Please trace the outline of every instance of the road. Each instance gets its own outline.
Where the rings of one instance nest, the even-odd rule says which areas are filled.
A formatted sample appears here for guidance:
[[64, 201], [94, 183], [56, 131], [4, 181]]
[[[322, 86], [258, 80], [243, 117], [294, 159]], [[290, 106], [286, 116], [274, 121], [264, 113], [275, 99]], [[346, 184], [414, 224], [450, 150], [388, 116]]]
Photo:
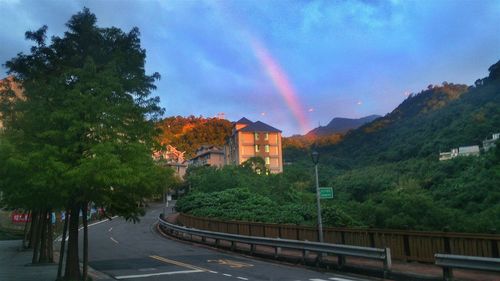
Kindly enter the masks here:
[[253, 259], [242, 255], [222, 252], [199, 245], [185, 243], [164, 237], [155, 231], [154, 225], [162, 209], [160, 205], [154, 205], [142, 219], [140, 223], [134, 224], [117, 218], [111, 221], [102, 222], [89, 227], [89, 264], [93, 269], [104, 273], [117, 280], [135, 280], [139, 281], [172, 280], [182, 281], [187, 280], [220, 280], [235, 281], [244, 280], [255, 281], [259, 280], [320, 281], [324, 280], [335, 281], [358, 281], [379, 280], [374, 278], [357, 278], [350, 276], [318, 272], [303, 267], [283, 264], [257, 259]]

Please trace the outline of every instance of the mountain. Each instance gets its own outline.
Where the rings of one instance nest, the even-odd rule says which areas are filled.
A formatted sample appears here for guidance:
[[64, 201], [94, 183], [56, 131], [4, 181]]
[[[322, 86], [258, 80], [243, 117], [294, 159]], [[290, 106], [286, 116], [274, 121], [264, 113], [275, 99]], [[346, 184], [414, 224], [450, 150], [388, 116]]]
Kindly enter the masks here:
[[478, 145], [493, 133], [500, 132], [500, 61], [489, 68], [490, 75], [483, 79], [478, 79], [474, 86], [470, 86], [445, 82], [438, 86], [431, 86], [417, 94], [412, 94], [390, 113], [358, 128], [347, 132], [340, 142], [333, 145], [327, 145], [320, 148], [327, 158], [341, 160], [345, 163], [350, 163], [355, 166], [364, 165], [371, 163], [394, 162], [415, 158], [437, 158], [439, 151], [446, 151], [456, 147], [470, 145]]
[[335, 134], [339, 133], [343, 134], [350, 130], [355, 129], [380, 117], [382, 117], [378, 115], [372, 115], [357, 119], [343, 118], [338, 117], [334, 118], [325, 126], [321, 126], [314, 129], [307, 133], [306, 135], [311, 136], [323, 136]]
[[174, 116], [163, 119], [158, 125], [162, 132], [160, 142], [165, 145], [169, 144], [175, 147], [177, 150], [186, 152], [185, 157], [189, 158], [194, 156], [196, 150], [202, 145], [210, 145], [223, 146], [227, 137], [231, 135], [232, 126], [231, 122], [225, 119], [213, 118], [207, 118], [191, 116], [187, 117], [175, 116]]

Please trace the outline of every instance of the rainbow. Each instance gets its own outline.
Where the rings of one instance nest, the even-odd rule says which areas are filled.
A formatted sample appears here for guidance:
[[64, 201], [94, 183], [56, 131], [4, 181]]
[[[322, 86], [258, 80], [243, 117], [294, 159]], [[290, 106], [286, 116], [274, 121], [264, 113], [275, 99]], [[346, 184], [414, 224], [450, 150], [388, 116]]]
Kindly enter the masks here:
[[288, 107], [299, 124], [301, 132], [306, 133], [309, 128], [309, 118], [306, 116], [305, 111], [295, 91], [284, 70], [281, 68], [276, 59], [273, 58], [268, 50], [258, 38], [254, 36], [249, 36], [250, 45], [257, 59], [273, 83], [278, 92], [284, 100]]
[[277, 61], [271, 54], [258, 37], [254, 35], [248, 27], [238, 18], [233, 16], [230, 7], [226, 6], [223, 1], [211, 1], [211, 5], [223, 15], [226, 19], [231, 21], [238, 31], [246, 43], [249, 43], [251, 49], [263, 69], [271, 80], [278, 93], [279, 93], [290, 110], [297, 122], [302, 133], [306, 133], [310, 127], [309, 119], [293, 87], [286, 74]]

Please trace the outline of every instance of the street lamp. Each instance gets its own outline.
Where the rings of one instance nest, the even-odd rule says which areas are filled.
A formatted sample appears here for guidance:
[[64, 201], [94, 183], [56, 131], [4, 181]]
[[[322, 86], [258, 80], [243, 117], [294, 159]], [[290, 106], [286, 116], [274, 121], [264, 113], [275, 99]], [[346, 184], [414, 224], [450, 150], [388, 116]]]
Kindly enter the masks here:
[[315, 166], [315, 177], [316, 189], [317, 209], [318, 227], [319, 241], [319, 242], [323, 243], [323, 230], [321, 213], [320, 196], [319, 186], [318, 173], [319, 152], [315, 150], [311, 153], [311, 157], [313, 162]]

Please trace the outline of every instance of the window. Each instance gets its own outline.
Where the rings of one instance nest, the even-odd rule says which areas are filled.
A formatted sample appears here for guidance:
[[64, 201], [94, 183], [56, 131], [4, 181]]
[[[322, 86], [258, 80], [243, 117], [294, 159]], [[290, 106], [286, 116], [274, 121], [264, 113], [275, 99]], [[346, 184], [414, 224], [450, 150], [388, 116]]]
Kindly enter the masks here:
[[269, 133], [266, 132], [265, 135], [265, 140], [269, 140]]
[[265, 152], [267, 152], [267, 154], [270, 150], [270, 146], [269, 145], [265, 145]]
[[254, 138], [255, 140], [259, 140], [259, 133], [257, 132], [254, 133]]
[[265, 157], [265, 161], [266, 165], [269, 165], [270, 163], [270, 157]]
[[260, 146], [259, 145], [255, 145], [255, 152], [260, 152]]

